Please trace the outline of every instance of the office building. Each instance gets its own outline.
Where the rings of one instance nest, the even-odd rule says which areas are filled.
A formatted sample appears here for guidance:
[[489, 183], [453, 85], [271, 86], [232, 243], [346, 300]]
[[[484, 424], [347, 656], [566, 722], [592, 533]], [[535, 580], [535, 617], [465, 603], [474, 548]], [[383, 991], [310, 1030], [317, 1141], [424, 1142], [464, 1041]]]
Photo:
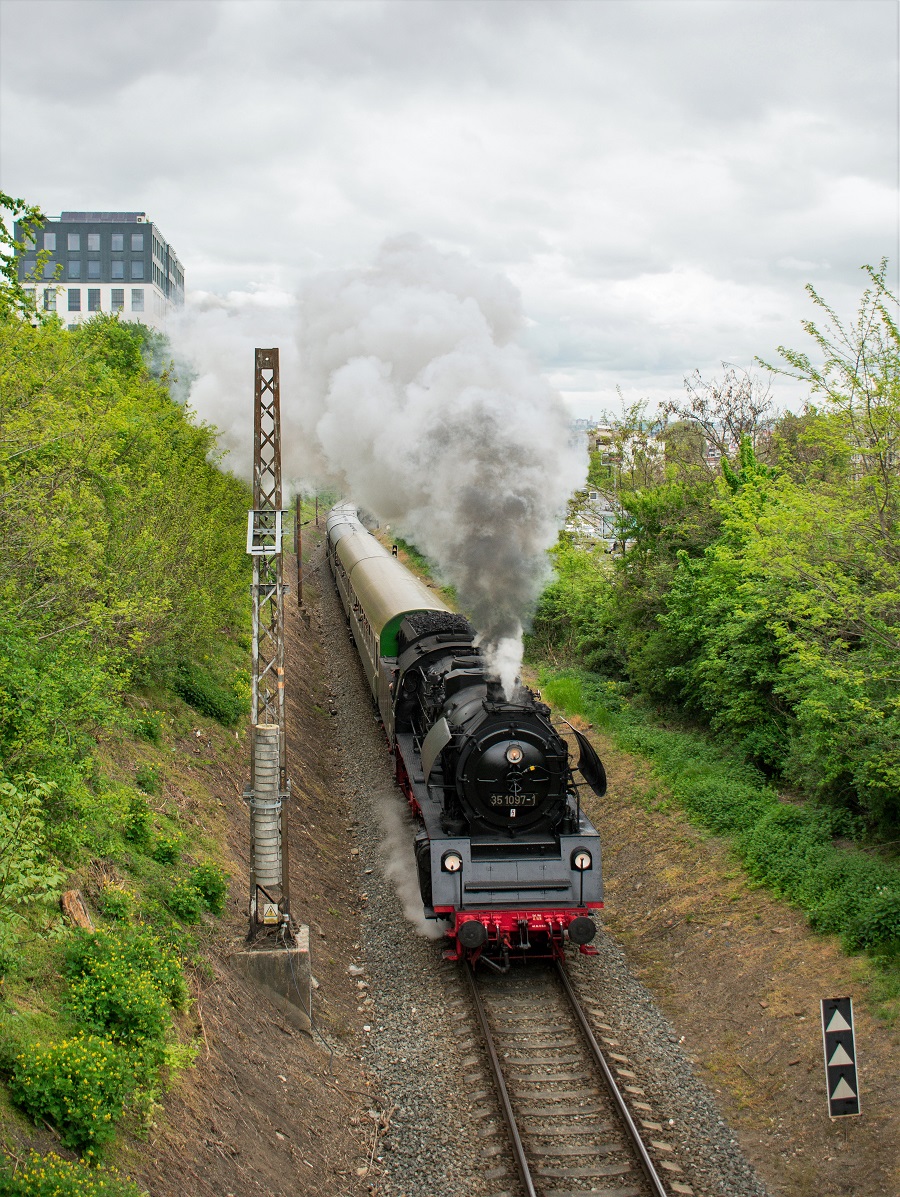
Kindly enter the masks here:
[[[118, 313], [123, 320], [137, 321], [163, 331], [168, 316], [184, 303], [184, 271], [172, 247], [166, 241], [155, 224], [142, 212], [63, 212], [58, 220], [48, 218], [38, 232], [27, 241], [25, 251], [19, 255], [19, 280], [27, 283], [35, 271], [38, 251], [46, 250], [50, 255], [43, 267], [43, 279], [33, 280], [38, 305], [45, 311], [54, 311], [71, 328], [99, 312]], [[16, 240], [23, 241], [24, 229], [16, 224]]]

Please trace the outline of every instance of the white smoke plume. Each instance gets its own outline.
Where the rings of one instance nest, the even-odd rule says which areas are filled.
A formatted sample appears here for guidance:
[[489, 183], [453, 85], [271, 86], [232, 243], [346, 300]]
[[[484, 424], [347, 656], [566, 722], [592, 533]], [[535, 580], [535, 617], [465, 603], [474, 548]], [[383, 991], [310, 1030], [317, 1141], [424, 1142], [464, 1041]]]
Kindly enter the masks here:
[[380, 847], [385, 876], [392, 882], [406, 917], [423, 937], [436, 940], [444, 935], [444, 927], [439, 921], [426, 919], [424, 915], [413, 845], [416, 828], [408, 808], [395, 791], [375, 793], [374, 797], [383, 836]]
[[[252, 376], [252, 346], [282, 345], [282, 438], [285, 474], [307, 484], [331, 485], [399, 530], [433, 562], [441, 581], [455, 586], [462, 608], [481, 632], [488, 659], [509, 696], [521, 664], [522, 636], [548, 572], [546, 549], [554, 542], [569, 496], [585, 479], [586, 451], [572, 441], [566, 406], [513, 339], [522, 326], [521, 300], [509, 280], [409, 235], [387, 241], [369, 269], [326, 273], [308, 281], [299, 298], [295, 335], [288, 343], [281, 334], [294, 313], [284, 307], [277, 311], [259, 300], [194, 315], [189, 340], [210, 326], [214, 342], [197, 366], [202, 375], [191, 391], [191, 405], [234, 438], [233, 378]], [[253, 438], [249, 426], [252, 389], [240, 391], [241, 454], [234, 465], [243, 467]], [[232, 367], [237, 348], [242, 356], [239, 376]], [[182, 353], [191, 346], [180, 338]]]

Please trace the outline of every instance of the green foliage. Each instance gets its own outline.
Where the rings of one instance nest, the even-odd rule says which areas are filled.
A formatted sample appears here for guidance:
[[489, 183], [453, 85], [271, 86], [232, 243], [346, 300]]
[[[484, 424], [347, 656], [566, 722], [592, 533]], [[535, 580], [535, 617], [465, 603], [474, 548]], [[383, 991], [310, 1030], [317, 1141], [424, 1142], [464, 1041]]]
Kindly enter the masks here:
[[207, 908], [215, 914], [221, 914], [224, 909], [225, 900], [228, 890], [228, 875], [212, 863], [206, 862], [195, 867], [190, 873], [190, 883], [200, 894]]
[[165, 899], [167, 905], [174, 915], [182, 922], [189, 924], [194, 924], [199, 922], [206, 907], [206, 903], [201, 893], [191, 881], [182, 880], [173, 885]]
[[158, 765], [141, 764], [136, 771], [135, 778], [137, 786], [144, 792], [153, 795], [159, 794], [161, 789], [161, 771]]
[[192, 424], [185, 411], [145, 370], [139, 330], [110, 318], [89, 322], [70, 334], [53, 320], [37, 327], [13, 318], [0, 319], [0, 365], [4, 379], [4, 405], [0, 431], [0, 536], [5, 548], [0, 564], [0, 751], [7, 770], [52, 778], [66, 794], [77, 781], [79, 761], [92, 749], [91, 729], [119, 719], [119, 696], [127, 685], [176, 672], [179, 664], [217, 653], [224, 633], [244, 622], [247, 612], [247, 566], [241, 545], [248, 497], [244, 485], [215, 467], [213, 430]]
[[133, 727], [135, 734], [154, 744], [158, 744], [161, 738], [162, 728], [161, 711], [149, 711], [134, 720]]
[[149, 849], [152, 835], [152, 816], [145, 797], [139, 794], [133, 794], [129, 799], [127, 812], [124, 823], [123, 832], [125, 839], [139, 848], [145, 850]]
[[16, 1164], [0, 1159], [0, 1197], [143, 1197], [140, 1189], [132, 1182], [119, 1176], [116, 1170], [99, 1167], [89, 1167], [78, 1161], [67, 1161], [53, 1153], [43, 1156], [36, 1152], [30, 1152], [24, 1160]]
[[134, 895], [120, 885], [107, 884], [103, 887], [100, 897], [100, 907], [102, 912], [107, 918], [120, 922], [128, 922], [134, 906]]
[[177, 862], [180, 856], [183, 839], [182, 835], [178, 834], [173, 836], [159, 836], [153, 846], [152, 857], [158, 864], [173, 864]]
[[851, 950], [868, 949], [886, 949], [896, 955], [900, 950], [900, 888], [890, 890], [880, 886], [859, 912], [852, 917], [844, 937], [846, 946]]
[[96, 1149], [114, 1136], [116, 1124], [134, 1087], [134, 1080], [125, 1052], [106, 1039], [81, 1033], [74, 1037], [51, 1044], [35, 1042], [17, 1056], [9, 1086], [12, 1098], [35, 1121], [46, 1119], [56, 1125], [64, 1144], [89, 1157], [95, 1155]]
[[[773, 424], [766, 415], [769, 398], [755, 380], [728, 370], [723, 381], [688, 380], [689, 405], [664, 405], [679, 420], [665, 429], [665, 463], [634, 478], [623, 467], [630, 442], [647, 457], [635, 419], [626, 420], [616, 443], [617, 497], [624, 513], [628, 546], [610, 567], [562, 542], [555, 553], [557, 579], [540, 600], [531, 652], [550, 661], [586, 666], [661, 704], [700, 720], [770, 778], [787, 783], [824, 804], [859, 815], [857, 827], [893, 840], [900, 821], [900, 518], [900, 349], [896, 298], [886, 288], [884, 262], [878, 270], [866, 267], [869, 280], [855, 323], [846, 326], [814, 291], [810, 292], [826, 322], [804, 324], [822, 361], [782, 348], [788, 373], [807, 382], [817, 406]], [[704, 444], [727, 452], [716, 478], [703, 451]]]
[[48, 841], [45, 819], [45, 803], [54, 789], [50, 783], [40, 782], [31, 774], [16, 782], [0, 781], [0, 910], [49, 900], [57, 895], [64, 877], [48, 857]]
[[[28, 248], [25, 239], [16, 240], [13, 229], [8, 228], [5, 220], [0, 216], [0, 319], [18, 318], [22, 317], [35, 324], [41, 323], [47, 316], [36, 306], [33, 287], [19, 281], [19, 256]], [[12, 222], [19, 222], [25, 237], [35, 243], [39, 230], [46, 219], [38, 207], [0, 191], [0, 213], [7, 211]], [[43, 276], [44, 266], [52, 257], [48, 251], [42, 250], [35, 255], [35, 268], [28, 277], [32, 284]]]
[[187, 1000], [187, 989], [179, 957], [173, 949], [142, 927], [108, 932], [76, 932], [67, 947], [66, 962], [66, 974], [74, 983], [80, 978], [105, 975], [111, 971], [118, 971], [124, 977], [145, 977], [157, 992], [177, 1009], [182, 1008]]
[[749, 875], [805, 911], [816, 930], [843, 935], [846, 947], [887, 950], [900, 935], [900, 869], [855, 848], [836, 847], [833, 840], [859, 833], [858, 820], [841, 808], [785, 804], [757, 769], [698, 734], [664, 729], [653, 724], [634, 707], [609, 700], [609, 685], [591, 673], [568, 671], [541, 676], [542, 692], [548, 700], [566, 711], [583, 716], [611, 731], [619, 747], [652, 761], [655, 773], [692, 820], [716, 834], [729, 836]]
[[250, 710], [246, 698], [220, 683], [211, 672], [199, 666], [182, 663], [173, 678], [172, 687], [178, 695], [202, 714], [215, 719], [226, 727], [233, 727]]

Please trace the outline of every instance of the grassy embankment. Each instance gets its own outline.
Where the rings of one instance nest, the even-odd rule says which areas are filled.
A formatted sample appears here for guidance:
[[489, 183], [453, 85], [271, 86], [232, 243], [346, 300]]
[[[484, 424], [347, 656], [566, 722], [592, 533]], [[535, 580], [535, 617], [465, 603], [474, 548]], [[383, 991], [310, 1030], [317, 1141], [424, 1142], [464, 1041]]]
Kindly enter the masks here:
[[[226, 898], [228, 863], [218, 804], [196, 764], [237, 750], [233, 728], [248, 710], [248, 571], [244, 549], [247, 490], [215, 464], [213, 430], [196, 425], [171, 396], [167, 376], [152, 377], [143, 360], [148, 331], [101, 317], [72, 333], [32, 312], [29, 322], [11, 301], [0, 315], [0, 537], [5, 548], [0, 563], [0, 1147], [0, 1193], [26, 1195], [137, 1192], [130, 1182], [82, 1164], [115, 1157], [117, 1127], [140, 1136], [157, 1116], [161, 1094], [197, 1051], [189, 996], [203, 969], [202, 947]], [[79, 929], [60, 910], [61, 895], [74, 889], [82, 895], [96, 932]], [[63, 1153], [67, 1161], [28, 1155], [28, 1142]]]
[[840, 835], [840, 813], [810, 801], [784, 800], [757, 770], [703, 732], [674, 729], [622, 697], [618, 685], [586, 671], [556, 668], [537, 662], [543, 697], [562, 713], [580, 716], [606, 732], [617, 747], [650, 763], [652, 784], [635, 792], [635, 800], [656, 809], [677, 809], [693, 824], [728, 840], [751, 884], [766, 886], [777, 897], [805, 911], [813, 930], [838, 935], [849, 953], [867, 951], [875, 967], [867, 972], [875, 1008], [885, 1017], [895, 1019], [900, 1005], [900, 980], [892, 897], [900, 885], [900, 869], [894, 861], [844, 840]]

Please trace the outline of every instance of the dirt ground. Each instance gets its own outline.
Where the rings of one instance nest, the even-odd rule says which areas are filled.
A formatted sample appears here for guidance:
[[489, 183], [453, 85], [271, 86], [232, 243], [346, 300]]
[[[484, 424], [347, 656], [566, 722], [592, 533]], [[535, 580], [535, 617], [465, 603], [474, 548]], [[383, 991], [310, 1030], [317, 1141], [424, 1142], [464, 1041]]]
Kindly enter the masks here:
[[[156, 1197], [252, 1197], [349, 1197], [370, 1192], [380, 1113], [372, 1080], [364, 1075], [357, 1051], [363, 1017], [357, 1012], [357, 983], [347, 970], [357, 957], [360, 896], [350, 863], [353, 836], [340, 788], [337, 756], [329, 736], [331, 722], [320, 635], [298, 612], [294, 588], [287, 604], [288, 752], [293, 791], [291, 872], [296, 920], [311, 924], [315, 1022], [336, 1048], [332, 1058], [320, 1039], [290, 1027], [262, 990], [245, 980], [232, 959], [243, 948], [247, 925], [248, 813], [241, 794], [250, 772], [247, 740], [202, 719], [165, 765], [165, 797], [178, 803], [183, 818], [201, 824], [205, 833], [227, 842], [233, 878], [226, 913], [199, 930], [201, 967], [192, 971], [194, 1003], [180, 1025], [181, 1038], [201, 1045], [195, 1067], [182, 1071], [165, 1097], [154, 1128], [135, 1137], [124, 1123], [112, 1158], [117, 1167]], [[20, 1123], [6, 1130], [21, 1146], [68, 1155], [52, 1132], [30, 1130]], [[107, 747], [111, 772], [116, 772], [115, 749]], [[123, 771], [135, 764], [122, 759]]]
[[[748, 885], [725, 842], [705, 835], [675, 814], [651, 809], [641, 799], [650, 779], [647, 764], [613, 748], [605, 736], [590, 733], [606, 767], [610, 784], [606, 798], [584, 803], [602, 834], [606, 891], [605, 927], [621, 942], [635, 970], [678, 1030], [701, 1076], [711, 1088], [742, 1147], [772, 1191], [785, 1197], [825, 1197], [832, 1194], [859, 1197], [900, 1193], [900, 1035], [873, 1018], [868, 1008], [864, 964], [843, 955], [836, 939], [812, 934], [801, 913]], [[854, 998], [862, 1116], [831, 1121], [827, 1113], [819, 999], [840, 996]]]
[[[371, 1080], [364, 1076], [353, 1040], [361, 1034], [355, 981], [346, 971], [357, 957], [360, 892], [348, 868], [353, 836], [340, 786], [337, 754], [329, 737], [331, 717], [315, 617], [299, 613], [294, 585], [286, 602], [286, 649], [288, 760], [294, 798], [290, 815], [292, 912], [296, 920], [310, 925], [312, 966], [315, 979], [314, 1017], [319, 1028], [338, 1047], [332, 1058], [321, 1039], [290, 1028], [262, 990], [245, 981], [230, 958], [242, 948], [246, 927], [246, 879], [248, 872], [248, 813], [241, 796], [250, 769], [245, 747], [228, 768], [219, 761], [205, 766], [227, 812], [227, 836], [235, 872], [227, 924], [208, 958], [214, 976], [200, 987], [195, 1011], [204, 1046], [195, 1068], [185, 1073], [165, 1104], [165, 1124], [146, 1146], [136, 1145], [121, 1166], [154, 1196], [250, 1197], [254, 1192], [273, 1197], [338, 1197], [369, 1192], [369, 1167], [376, 1144], [378, 1110]], [[307, 611], [314, 611], [315, 595], [306, 587]], [[287, 559], [288, 581], [296, 581]]]
[[[871, 1017], [860, 963], [842, 955], [836, 941], [811, 934], [799, 912], [748, 886], [725, 845], [641, 800], [650, 779], [646, 765], [591, 732], [609, 774], [609, 795], [586, 804], [603, 837], [607, 930], [621, 942], [634, 968], [677, 1029], [749, 1158], [778, 1197], [867, 1197], [900, 1192], [900, 1110], [898, 1106], [898, 1035]], [[314, 594], [306, 583], [306, 617], [297, 612], [295, 572], [287, 561], [292, 593], [287, 603], [288, 753], [294, 792], [292, 878], [295, 918], [310, 925], [317, 1024], [337, 1048], [331, 1060], [321, 1041], [290, 1028], [262, 991], [245, 981], [231, 958], [242, 948], [246, 925], [247, 811], [241, 795], [248, 773], [247, 742], [206, 724], [200, 737], [186, 739], [170, 784], [181, 788], [185, 814], [227, 841], [234, 879], [227, 913], [207, 930], [206, 967], [195, 976], [196, 1000], [182, 1035], [202, 1043], [196, 1066], [183, 1072], [165, 1098], [164, 1111], [145, 1141], [125, 1136], [115, 1162], [155, 1197], [250, 1197], [348, 1197], [374, 1192], [372, 1162], [378, 1151], [379, 1107], [375, 1082], [364, 1074], [357, 1051], [364, 1019], [349, 966], [358, 958], [359, 887], [353, 867], [353, 829], [343, 797]], [[855, 998], [863, 1116], [832, 1123], [827, 1116], [818, 999], [846, 995]], [[30, 1135], [28, 1145], [59, 1150], [54, 1136]], [[194, 798], [192, 782], [217, 800], [214, 811]], [[311, 528], [304, 549], [312, 552], [315, 537]]]

